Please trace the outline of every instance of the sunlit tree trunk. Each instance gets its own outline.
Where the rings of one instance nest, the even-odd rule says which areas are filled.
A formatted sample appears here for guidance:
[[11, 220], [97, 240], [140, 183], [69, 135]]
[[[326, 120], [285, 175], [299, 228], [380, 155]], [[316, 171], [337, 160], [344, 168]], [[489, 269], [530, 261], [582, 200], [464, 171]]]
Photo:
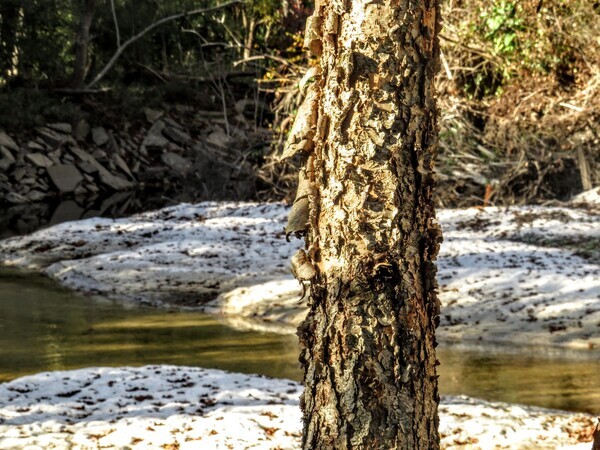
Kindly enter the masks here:
[[17, 2], [8, 1], [0, 3], [0, 77], [4, 82], [8, 82], [11, 77], [15, 75], [15, 61], [17, 54], [17, 37], [19, 33], [19, 6]]
[[85, 78], [88, 68], [88, 57], [90, 38], [90, 31], [96, 9], [96, 0], [86, 0], [81, 12], [80, 20], [75, 42], [75, 58], [73, 75], [71, 84], [73, 88], [83, 88]]
[[256, 18], [252, 12], [246, 13], [244, 10], [242, 13], [242, 19], [244, 30], [243, 47], [243, 60], [249, 59], [252, 55], [252, 48], [254, 44], [254, 38], [256, 30], [257, 21]]
[[438, 397], [434, 332], [439, 317], [435, 261], [442, 235], [435, 219], [432, 196], [434, 184], [432, 166], [437, 146], [437, 114], [433, 81], [438, 67], [439, 6], [437, 0], [326, 1], [316, 2], [315, 13], [308, 21], [305, 44], [319, 59], [301, 85], [307, 94], [283, 156], [299, 153], [304, 161], [298, 195], [286, 231], [307, 234], [306, 251], [294, 256], [293, 265], [298, 278], [310, 282], [310, 312], [298, 331], [303, 349], [301, 359], [305, 372], [303, 449], [375, 449], [438, 450]]

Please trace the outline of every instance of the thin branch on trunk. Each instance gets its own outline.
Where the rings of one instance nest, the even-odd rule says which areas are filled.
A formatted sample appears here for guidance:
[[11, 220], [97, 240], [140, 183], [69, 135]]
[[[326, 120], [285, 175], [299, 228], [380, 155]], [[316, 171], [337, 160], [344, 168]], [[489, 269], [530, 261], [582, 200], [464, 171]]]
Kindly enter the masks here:
[[243, 0], [234, 0], [212, 7], [195, 9], [185, 12], [172, 15], [158, 20], [127, 40], [122, 45], [118, 47], [116, 51], [104, 67], [85, 88], [89, 89], [96, 85], [110, 70], [125, 50], [132, 44], [148, 33], [161, 25], [172, 21], [191, 16], [223, 9], [235, 4], [243, 3]]
[[225, 23], [224, 21], [220, 21], [221, 25], [222, 25], [226, 32], [231, 38], [239, 48], [243, 48], [244, 46], [240, 40], [238, 38]]

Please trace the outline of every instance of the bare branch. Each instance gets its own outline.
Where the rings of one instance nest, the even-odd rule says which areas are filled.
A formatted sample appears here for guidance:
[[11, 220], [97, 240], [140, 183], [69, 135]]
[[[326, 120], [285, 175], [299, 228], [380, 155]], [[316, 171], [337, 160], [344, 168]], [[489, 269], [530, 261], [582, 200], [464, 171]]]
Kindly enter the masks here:
[[302, 69], [303, 67], [283, 58], [272, 55], [266, 54], [257, 55], [253, 56], [234, 62], [233, 66], [235, 67], [242, 64], [253, 61], [258, 60], [270, 59], [283, 64], [287, 66], [291, 66], [297, 68]]
[[116, 13], [115, 4], [114, 0], [110, 0], [113, 19], [115, 27], [116, 36], [117, 44], [117, 48], [121, 48], [121, 42], [120, 31], [117, 17]]
[[133, 43], [148, 33], [161, 25], [178, 19], [191, 16], [214, 11], [228, 7], [235, 4], [239, 4], [244, 2], [244, 0], [231, 0], [231, 1], [212, 7], [196, 9], [162, 18], [145, 28], [141, 31], [127, 40], [122, 45], [118, 47], [116, 51], [106, 65], [86, 87], [86, 89], [90, 89], [102, 79], [114, 65], [123, 52]]

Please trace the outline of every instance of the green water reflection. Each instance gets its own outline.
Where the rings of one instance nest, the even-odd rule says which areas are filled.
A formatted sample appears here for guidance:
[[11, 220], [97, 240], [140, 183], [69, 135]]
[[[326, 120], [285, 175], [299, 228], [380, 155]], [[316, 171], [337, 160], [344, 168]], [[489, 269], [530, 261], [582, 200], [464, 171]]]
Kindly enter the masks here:
[[[63, 370], [83, 367], [158, 364], [190, 365], [298, 379], [302, 376], [297, 360], [297, 337], [266, 333], [233, 330], [211, 316], [194, 313], [171, 312], [133, 307], [99, 298], [86, 298], [59, 287], [53, 282], [40, 276], [0, 268], [0, 381], [6, 381], [23, 375], [49, 370]], [[439, 350], [440, 368], [440, 389], [443, 394], [463, 394], [493, 400], [535, 405], [600, 414], [600, 356], [597, 352], [553, 351], [534, 349], [516, 351], [506, 347], [441, 346]]]

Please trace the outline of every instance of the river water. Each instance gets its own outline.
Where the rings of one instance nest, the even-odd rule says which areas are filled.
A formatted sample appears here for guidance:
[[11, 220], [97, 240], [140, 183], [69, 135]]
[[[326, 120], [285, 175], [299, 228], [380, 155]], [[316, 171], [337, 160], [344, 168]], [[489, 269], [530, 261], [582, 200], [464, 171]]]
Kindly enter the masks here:
[[[210, 315], [185, 312], [172, 312], [131, 306], [101, 298], [85, 297], [60, 287], [54, 282], [39, 275], [8, 269], [0, 269], [0, 382], [41, 371], [62, 370], [93, 366], [137, 366], [147, 364], [169, 364], [198, 366], [301, 380], [301, 371], [297, 361], [298, 349], [296, 337], [262, 332], [234, 330]], [[502, 346], [442, 346], [438, 350], [441, 394], [463, 394], [486, 399], [600, 414], [600, 352], [534, 348], [526, 349]]]

